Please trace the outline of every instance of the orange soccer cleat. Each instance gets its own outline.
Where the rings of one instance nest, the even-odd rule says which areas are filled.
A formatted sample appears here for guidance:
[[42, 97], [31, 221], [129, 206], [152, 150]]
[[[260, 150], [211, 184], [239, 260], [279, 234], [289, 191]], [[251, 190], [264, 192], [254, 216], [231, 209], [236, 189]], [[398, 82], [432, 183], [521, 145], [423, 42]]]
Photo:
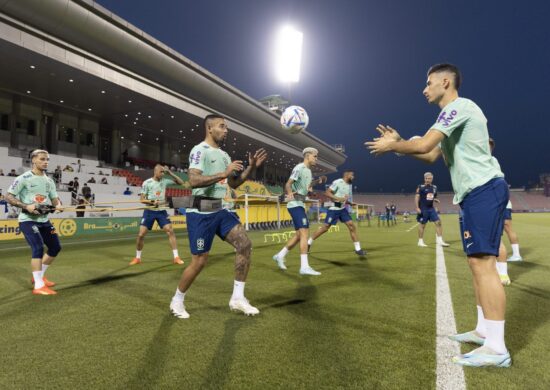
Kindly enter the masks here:
[[173, 258], [173, 264], [179, 265], [183, 265], [184, 263], [184, 261], [180, 259], [179, 255], [178, 257]]
[[[44, 277], [43, 276], [43, 281], [46, 287], [52, 287], [56, 285], [56, 284], [57, 283], [50, 281]], [[34, 276], [31, 280], [31, 282], [34, 286], [35, 283]]]
[[128, 264], [131, 265], [136, 265], [141, 263], [141, 259], [139, 258], [135, 258]]
[[44, 287], [37, 289], [33, 289], [32, 294], [37, 295], [55, 295], [58, 293], [46, 286], [42, 286]]

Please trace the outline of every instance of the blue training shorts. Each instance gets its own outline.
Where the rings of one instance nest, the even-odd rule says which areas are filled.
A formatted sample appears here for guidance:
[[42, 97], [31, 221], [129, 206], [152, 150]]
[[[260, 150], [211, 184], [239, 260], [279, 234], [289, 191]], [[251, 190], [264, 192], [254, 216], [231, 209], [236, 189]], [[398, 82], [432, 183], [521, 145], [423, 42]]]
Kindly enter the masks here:
[[417, 213], [417, 222], [424, 224], [428, 223], [429, 221], [434, 222], [439, 221], [440, 218], [439, 218], [438, 214], [434, 208], [429, 208], [425, 209], [421, 209], [421, 213]]
[[292, 218], [295, 230], [304, 229], [302, 228], [308, 229], [309, 227], [309, 223], [307, 215], [305, 211], [304, 207], [298, 206], [296, 207], [292, 207], [287, 209]]
[[324, 223], [327, 225], [336, 225], [338, 221], [345, 223], [352, 220], [352, 219], [348, 211], [344, 208], [345, 209], [337, 210], [328, 210], [327, 213]]
[[512, 220], [512, 209], [506, 208], [504, 214], [504, 220]]
[[54, 226], [49, 221], [40, 223], [41, 222], [25, 221], [19, 223], [20, 229], [24, 236], [32, 251], [32, 259], [43, 258], [44, 246], [45, 244], [48, 249], [47, 254], [52, 257], [56, 257], [59, 252], [60, 252], [61, 248], [60, 242]]
[[166, 210], [144, 210], [143, 217], [142, 217], [140, 225], [145, 227], [149, 230], [151, 230], [156, 220], [161, 229], [166, 225], [171, 223]]
[[508, 185], [503, 178], [495, 178], [481, 186], [476, 188], [468, 194], [460, 204], [462, 217], [460, 225], [464, 250], [468, 256], [479, 254], [498, 256], [501, 237], [503, 231], [504, 221], [504, 213], [509, 197]]
[[206, 253], [210, 251], [215, 235], [218, 235], [223, 241], [232, 228], [241, 223], [236, 213], [224, 209], [219, 211], [207, 214], [201, 214], [197, 212], [188, 212], [186, 215], [186, 220], [188, 232], [191, 254], [196, 255]]

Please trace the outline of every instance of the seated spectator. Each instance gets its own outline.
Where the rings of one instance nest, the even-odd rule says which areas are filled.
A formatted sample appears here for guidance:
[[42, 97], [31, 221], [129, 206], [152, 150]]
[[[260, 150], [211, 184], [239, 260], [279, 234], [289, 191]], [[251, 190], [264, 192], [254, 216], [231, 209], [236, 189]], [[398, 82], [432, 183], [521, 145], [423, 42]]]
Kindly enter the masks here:
[[82, 189], [82, 194], [87, 203], [92, 203], [92, 201], [93, 195], [90, 187], [85, 183]]
[[79, 184], [77, 176], [76, 178], [75, 176], [74, 180], [69, 182], [68, 185], [68, 189], [71, 194], [71, 204], [76, 204], [78, 190], [79, 188]]
[[0, 169], [0, 176], [5, 176], [3, 170], [4, 169]]
[[87, 183], [96, 183], [95, 178], [93, 177], [91, 177]]
[[108, 184], [108, 182], [106, 178], [104, 177], [103, 177], [100, 182], [102, 184]]
[[16, 173], [15, 169], [11, 169], [11, 170], [8, 174], [7, 176], [13, 177], [17, 177], [17, 173]]
[[132, 193], [129, 188], [128, 186], [125, 191], [124, 190], [123, 195], [132, 195]]
[[[80, 199], [77, 206], [76, 207], [77, 210], [82, 210], [86, 208], [84, 199]], [[84, 217], [85, 211], [76, 211], [76, 216], [79, 217]], [[83, 189], [84, 191], [84, 186]]]
[[65, 172], [74, 172], [74, 170], [70, 165], [66, 165], [65, 169], [64, 167], [63, 170]]

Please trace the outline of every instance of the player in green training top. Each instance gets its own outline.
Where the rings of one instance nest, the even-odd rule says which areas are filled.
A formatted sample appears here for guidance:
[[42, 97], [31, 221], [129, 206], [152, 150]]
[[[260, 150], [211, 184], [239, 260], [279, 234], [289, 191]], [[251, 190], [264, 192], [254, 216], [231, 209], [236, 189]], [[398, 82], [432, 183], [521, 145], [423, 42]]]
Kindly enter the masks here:
[[[32, 280], [34, 284], [33, 294], [40, 295], [54, 295], [58, 293], [50, 288], [56, 285], [44, 277], [45, 272], [55, 259], [61, 249], [60, 241], [54, 227], [49, 221], [47, 212], [43, 213], [40, 210], [42, 206], [51, 205], [61, 212], [61, 205], [54, 182], [46, 173], [49, 161], [49, 153], [44, 150], [35, 150], [31, 154], [32, 169], [17, 177], [9, 188], [6, 199], [10, 204], [23, 209], [19, 216], [19, 223], [20, 229], [32, 250], [31, 262], [32, 274]], [[44, 254], [44, 245], [49, 249]]]
[[342, 178], [334, 180], [330, 186], [325, 192], [326, 196], [333, 201], [333, 205], [329, 207], [324, 223], [312, 236], [308, 241], [308, 253], [314, 241], [329, 230], [330, 226], [335, 225], [340, 221], [344, 223], [349, 230], [356, 254], [361, 257], [366, 257], [366, 252], [362, 248], [358, 239], [357, 230], [349, 213], [347, 208], [352, 206], [352, 184], [354, 177], [354, 172], [350, 170], [345, 170], [343, 174]]
[[[136, 249], [136, 256], [128, 265], [135, 265], [141, 263], [141, 255], [144, 244], [144, 238], [148, 231], [151, 230], [155, 222], [167, 233], [173, 254], [173, 263], [180, 265], [185, 263], [180, 258], [178, 253], [176, 239], [174, 231], [166, 210], [162, 210], [146, 209], [143, 214], [137, 238]], [[170, 171], [168, 167], [157, 164], [154, 168], [153, 177], [148, 179], [143, 182], [140, 194], [140, 201], [145, 204], [151, 206], [159, 206], [161, 202], [165, 202], [165, 194], [167, 185], [176, 183], [182, 187], [184, 183], [183, 180]]]
[[459, 204], [462, 212], [461, 228], [463, 245], [473, 277], [479, 322], [475, 330], [450, 337], [459, 342], [475, 343], [483, 345], [469, 353], [454, 357], [453, 361], [458, 364], [476, 367], [489, 366], [508, 367], [511, 363], [511, 357], [505, 345], [504, 334], [506, 300], [505, 292], [496, 269], [496, 264], [503, 227], [504, 213], [509, 197], [508, 188], [497, 160], [490, 153], [487, 120], [482, 111], [473, 101], [458, 96], [461, 78], [458, 68], [451, 64], [439, 64], [431, 67], [428, 72], [427, 85], [423, 92], [429, 103], [439, 105], [441, 111], [436, 121], [423, 137], [407, 141], [402, 139], [397, 131], [388, 126], [379, 125], [377, 129], [381, 136], [365, 144], [374, 154], [381, 154], [392, 151], [397, 153], [410, 155], [427, 162], [434, 162], [442, 155], [449, 170], [454, 191], [454, 203]]
[[[309, 222], [305, 208], [306, 195], [312, 190], [312, 178], [311, 167], [317, 165], [318, 152], [316, 148], [309, 147], [304, 149], [302, 153], [304, 157], [303, 162], [295, 166], [285, 186], [286, 193], [288, 201], [287, 205], [287, 209], [292, 218], [296, 233], [280, 251], [272, 257], [280, 269], [286, 270], [285, 260], [286, 254], [300, 242], [300, 254], [301, 264], [299, 273], [303, 275], [321, 275], [321, 273], [315, 270], [309, 265], [308, 254]], [[314, 181], [316, 185], [326, 182], [326, 175]]]

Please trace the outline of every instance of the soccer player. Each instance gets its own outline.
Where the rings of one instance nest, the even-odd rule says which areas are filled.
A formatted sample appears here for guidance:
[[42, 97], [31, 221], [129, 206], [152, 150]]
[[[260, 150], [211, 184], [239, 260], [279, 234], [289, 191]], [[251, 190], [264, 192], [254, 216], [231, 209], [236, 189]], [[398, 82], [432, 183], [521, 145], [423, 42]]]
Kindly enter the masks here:
[[[32, 251], [31, 259], [32, 279], [34, 286], [32, 293], [36, 295], [54, 295], [58, 293], [51, 288], [56, 284], [44, 277], [46, 271], [55, 259], [61, 249], [60, 241], [54, 227], [48, 219], [48, 212], [42, 212], [41, 206], [52, 205], [57, 211], [61, 211], [61, 203], [58, 197], [54, 181], [46, 175], [49, 161], [49, 153], [44, 150], [36, 149], [31, 154], [32, 169], [17, 177], [9, 188], [6, 200], [12, 205], [22, 209], [19, 215], [19, 227]], [[44, 254], [44, 244], [48, 251]]]
[[391, 220], [393, 225], [396, 225], [397, 223], [397, 216], [396, 205], [392, 203], [390, 206]]
[[333, 181], [330, 187], [326, 190], [325, 195], [330, 199], [334, 201], [334, 205], [329, 208], [324, 223], [313, 235], [308, 241], [308, 251], [315, 240], [328, 231], [331, 225], [336, 225], [340, 220], [348, 227], [352, 241], [354, 245], [354, 249], [356, 254], [362, 257], [366, 256], [366, 252], [362, 250], [358, 239], [357, 230], [346, 207], [352, 201], [352, 184], [354, 177], [354, 171], [347, 170], [343, 172], [343, 177]]
[[190, 318], [184, 304], [185, 296], [190, 286], [206, 264], [215, 235], [233, 246], [236, 250], [234, 289], [228, 305], [231, 310], [240, 311], [247, 315], [256, 315], [260, 311], [251, 305], [244, 295], [245, 283], [250, 266], [251, 254], [251, 242], [236, 213], [229, 210], [232, 204], [226, 201], [226, 191], [237, 188], [250, 177], [254, 176], [256, 169], [261, 166], [268, 156], [264, 149], [259, 149], [253, 155], [249, 152], [249, 164], [245, 170], [242, 161], [232, 161], [228, 154], [220, 148], [226, 139], [228, 128], [223, 116], [212, 114], [205, 117], [203, 124], [206, 134], [205, 140], [193, 148], [189, 157], [189, 180], [193, 190], [192, 207], [186, 209], [186, 217], [190, 247], [192, 255], [191, 264], [187, 266], [182, 275], [178, 286], [170, 304], [171, 312], [178, 318]]
[[446, 247], [450, 245], [443, 241], [442, 234], [442, 228], [441, 221], [433, 204], [437, 199], [437, 186], [433, 185], [433, 174], [427, 171], [424, 175], [424, 184], [419, 185], [417, 188], [415, 198], [415, 202], [417, 214], [417, 221], [419, 222], [418, 231], [418, 247], [427, 247], [423, 239], [424, 232], [426, 224], [431, 221], [435, 224], [436, 234], [436, 244]]
[[423, 137], [407, 141], [403, 140], [397, 131], [388, 126], [380, 125], [376, 128], [381, 136], [365, 144], [376, 156], [391, 151], [412, 156], [427, 162], [434, 162], [442, 155], [451, 175], [451, 180], [455, 194], [454, 203], [460, 205], [463, 213], [463, 244], [472, 274], [478, 312], [478, 325], [475, 330], [450, 337], [455, 341], [481, 344], [482, 346], [466, 354], [456, 356], [452, 359], [457, 364], [476, 367], [487, 366], [510, 367], [511, 357], [506, 347], [504, 337], [506, 296], [495, 266], [503, 227], [504, 210], [508, 201], [508, 186], [498, 163], [489, 150], [487, 120], [482, 111], [473, 101], [458, 96], [461, 78], [458, 68], [450, 64], [439, 64], [431, 67], [428, 72], [427, 85], [423, 92], [429, 103], [438, 105], [442, 110], [435, 123]]
[[[315, 270], [309, 265], [308, 256], [309, 221], [305, 210], [305, 206], [304, 202], [309, 191], [311, 191], [312, 181], [312, 173], [310, 168], [317, 164], [318, 150], [312, 147], [307, 147], [302, 152], [304, 158], [303, 162], [295, 166], [285, 186], [288, 203], [287, 204], [287, 209], [291, 216], [296, 233], [287, 243], [280, 252], [273, 256], [273, 259], [281, 270], [286, 270], [285, 258], [289, 251], [293, 249], [299, 242], [300, 246], [300, 256], [301, 264], [299, 272], [302, 275], [308, 275], [317, 276], [322, 274]], [[316, 184], [323, 184], [326, 180], [326, 175], [316, 180]]]
[[[176, 238], [170, 219], [166, 210], [145, 209], [143, 214], [136, 242], [136, 256], [128, 265], [136, 265], [141, 263], [141, 257], [145, 236], [152, 228], [156, 220], [161, 229], [165, 231], [168, 237], [173, 253], [173, 264], [182, 265], [184, 263], [179, 256], [177, 247]], [[168, 167], [158, 164], [154, 166], [153, 177], [144, 181], [140, 193], [140, 202], [150, 206], [158, 207], [163, 202], [165, 202], [165, 194], [167, 185], [176, 183], [183, 186], [183, 180], [170, 171]]]

